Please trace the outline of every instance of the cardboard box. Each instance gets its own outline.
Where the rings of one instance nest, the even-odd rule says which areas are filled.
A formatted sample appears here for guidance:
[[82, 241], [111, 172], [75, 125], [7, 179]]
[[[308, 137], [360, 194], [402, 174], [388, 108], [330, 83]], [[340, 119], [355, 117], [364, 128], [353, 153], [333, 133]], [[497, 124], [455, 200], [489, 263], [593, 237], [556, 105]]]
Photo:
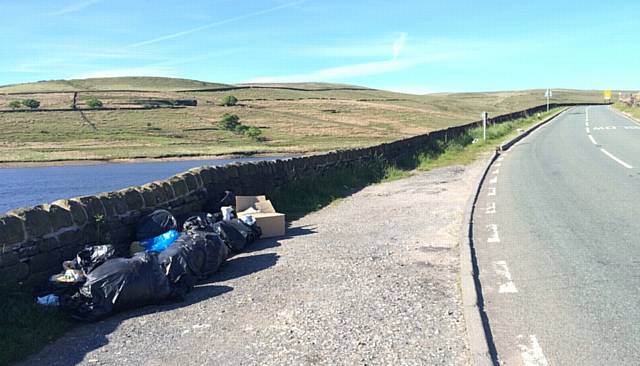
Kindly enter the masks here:
[[257, 225], [262, 229], [262, 238], [267, 238], [283, 236], [285, 233], [285, 214], [277, 213], [269, 200], [264, 196], [236, 196], [236, 211], [239, 218], [249, 215], [254, 217]]

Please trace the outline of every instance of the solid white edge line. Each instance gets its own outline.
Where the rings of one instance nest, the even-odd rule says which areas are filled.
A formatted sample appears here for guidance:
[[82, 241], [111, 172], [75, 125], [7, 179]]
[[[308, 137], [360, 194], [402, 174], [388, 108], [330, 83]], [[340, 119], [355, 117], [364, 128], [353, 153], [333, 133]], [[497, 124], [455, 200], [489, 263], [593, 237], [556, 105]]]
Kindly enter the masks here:
[[589, 135], [590, 131], [589, 127], [587, 127], [585, 128], [587, 135], [588, 133]]
[[610, 157], [612, 159], [617, 162], [621, 165], [628, 169], [632, 169], [633, 167], [615, 156], [603, 148], [599, 149], [606, 155]]
[[640, 125], [640, 121], [635, 120], [635, 119], [630, 117], [623, 112], [619, 110], [614, 107], [609, 106], [609, 109], [613, 111], [613, 112], [626, 119], [637, 125]]
[[589, 134], [588, 136], [591, 141], [594, 145], [597, 145], [597, 143], [595, 139], [594, 139], [592, 135]]

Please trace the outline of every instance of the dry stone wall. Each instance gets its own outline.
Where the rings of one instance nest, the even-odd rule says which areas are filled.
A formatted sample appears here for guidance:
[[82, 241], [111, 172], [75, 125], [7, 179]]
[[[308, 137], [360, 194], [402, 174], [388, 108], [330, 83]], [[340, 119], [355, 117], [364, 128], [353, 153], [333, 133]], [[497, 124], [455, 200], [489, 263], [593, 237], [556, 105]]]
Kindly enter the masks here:
[[[454, 138], [470, 128], [477, 127], [481, 122], [472, 123], [367, 148], [335, 151], [323, 154], [281, 160], [234, 164], [218, 167], [201, 167], [179, 174], [168, 179], [149, 183], [145, 185], [97, 195], [79, 197], [12, 211], [0, 217], [0, 281], [39, 281], [61, 270], [61, 262], [71, 258], [86, 245], [94, 245], [106, 242], [113, 243], [124, 254], [134, 237], [136, 223], [142, 214], [157, 208], [165, 208], [178, 215], [201, 211], [210, 200], [218, 200], [225, 190], [231, 190], [240, 195], [255, 195], [271, 191], [299, 178], [328, 173], [333, 169], [351, 166], [382, 157], [391, 162], [415, 153], [430, 142], [441, 139]], [[491, 122], [498, 123], [528, 116], [546, 109], [546, 105], [496, 117]]]

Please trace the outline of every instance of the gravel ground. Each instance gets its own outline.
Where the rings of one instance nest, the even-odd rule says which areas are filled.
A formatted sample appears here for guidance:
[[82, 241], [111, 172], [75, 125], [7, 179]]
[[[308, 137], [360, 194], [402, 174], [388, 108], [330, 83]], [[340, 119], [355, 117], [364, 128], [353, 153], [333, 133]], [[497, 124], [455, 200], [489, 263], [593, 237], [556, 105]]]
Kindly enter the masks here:
[[26, 360], [25, 365], [121, 365], [125, 364], [154, 365], [180, 364], [189, 365], [464, 365], [469, 363], [458, 283], [459, 253], [457, 241], [464, 207], [482, 167], [477, 163], [468, 167], [455, 166], [418, 174], [407, 179], [372, 186], [292, 223], [286, 238], [260, 241], [247, 252], [231, 259], [221, 272], [193, 291], [185, 303], [150, 307], [114, 316], [102, 322], [80, 326], [39, 353]]

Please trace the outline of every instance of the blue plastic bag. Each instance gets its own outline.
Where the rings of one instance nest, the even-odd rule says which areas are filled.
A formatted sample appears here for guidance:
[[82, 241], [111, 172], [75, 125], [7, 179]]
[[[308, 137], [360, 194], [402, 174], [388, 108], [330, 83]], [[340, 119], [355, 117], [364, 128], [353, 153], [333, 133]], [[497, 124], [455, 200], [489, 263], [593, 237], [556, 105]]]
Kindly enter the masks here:
[[141, 246], [148, 252], [155, 252], [159, 253], [163, 251], [173, 243], [179, 236], [178, 230], [170, 230], [158, 236], [149, 239], [140, 241]]

